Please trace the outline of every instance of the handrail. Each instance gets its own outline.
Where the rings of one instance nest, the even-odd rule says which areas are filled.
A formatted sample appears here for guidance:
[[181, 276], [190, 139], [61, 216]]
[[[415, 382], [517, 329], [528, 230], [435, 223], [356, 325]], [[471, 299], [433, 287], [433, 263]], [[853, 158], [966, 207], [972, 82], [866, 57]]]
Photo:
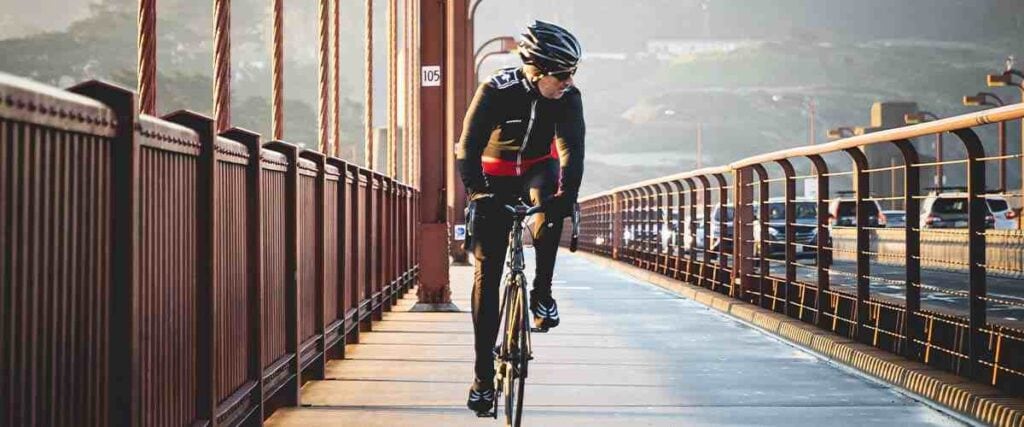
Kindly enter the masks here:
[[730, 173], [734, 170], [727, 166], [720, 166], [716, 167], [710, 167], [647, 180], [640, 182], [626, 185], [585, 197], [581, 201], [589, 200], [613, 194], [619, 192], [635, 189], [655, 184], [659, 184], [664, 182], [691, 178], [703, 175], [708, 175]]

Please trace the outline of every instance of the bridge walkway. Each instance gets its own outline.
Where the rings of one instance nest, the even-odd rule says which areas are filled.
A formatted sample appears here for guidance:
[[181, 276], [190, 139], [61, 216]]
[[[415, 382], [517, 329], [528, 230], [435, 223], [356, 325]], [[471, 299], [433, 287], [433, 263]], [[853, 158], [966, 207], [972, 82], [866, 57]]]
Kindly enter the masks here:
[[[535, 334], [535, 357], [527, 385], [525, 421], [527, 425], [874, 425], [958, 425], [959, 422], [888, 387], [836, 366], [707, 307], [597, 264], [582, 256], [561, 255], [554, 286], [564, 323], [550, 334]], [[266, 423], [270, 426], [295, 426], [494, 425], [495, 420], [475, 418], [464, 406], [468, 384], [472, 378], [472, 327], [469, 319], [472, 267], [452, 267], [452, 296], [462, 313], [409, 313], [415, 299], [405, 298], [356, 344], [347, 345], [346, 359], [329, 362], [326, 380], [307, 383], [302, 390], [302, 407], [279, 409]]]

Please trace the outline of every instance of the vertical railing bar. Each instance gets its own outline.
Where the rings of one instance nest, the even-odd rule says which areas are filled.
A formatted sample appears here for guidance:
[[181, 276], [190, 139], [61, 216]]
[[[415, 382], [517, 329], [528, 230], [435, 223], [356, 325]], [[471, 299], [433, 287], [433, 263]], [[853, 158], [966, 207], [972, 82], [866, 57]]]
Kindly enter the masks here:
[[759, 274], [757, 287], [758, 291], [758, 305], [763, 308], [767, 308], [765, 298], [765, 286], [769, 273], [770, 266], [767, 260], [769, 249], [770, 251], [769, 236], [766, 224], [769, 212], [768, 207], [768, 203], [770, 196], [769, 175], [766, 168], [760, 164], [756, 164], [751, 167], [758, 174], [758, 204], [757, 223], [758, 235], [756, 239], [758, 243], [759, 256], [758, 265]]
[[196, 244], [197, 294], [197, 383], [198, 389], [196, 405], [199, 419], [208, 421], [212, 425], [216, 425], [215, 413], [217, 402], [216, 389], [216, 350], [217, 342], [214, 331], [216, 323], [216, 282], [214, 263], [219, 249], [215, 236], [214, 209], [218, 205], [216, 164], [217, 160], [214, 121], [210, 118], [186, 111], [179, 111], [163, 117], [165, 120], [185, 126], [196, 132], [201, 145], [196, 179], [198, 199], [197, 210], [198, 226]]
[[245, 169], [245, 181], [246, 259], [249, 281], [247, 285], [250, 304], [247, 308], [248, 337], [249, 345], [247, 352], [247, 378], [257, 384], [251, 400], [257, 407], [252, 411], [251, 420], [263, 420], [264, 410], [264, 379], [262, 373], [262, 308], [261, 303], [263, 299], [262, 286], [262, 221], [261, 206], [262, 202], [261, 179], [261, 146], [260, 135], [238, 128], [232, 128], [222, 135], [245, 145], [249, 157]]
[[[138, 100], [133, 92], [98, 81], [87, 81], [67, 90], [102, 102], [113, 111], [117, 121], [116, 133], [110, 142], [110, 193], [112, 198], [109, 210], [111, 223], [119, 226], [109, 228], [110, 259], [109, 272], [110, 288], [106, 297], [109, 302], [108, 334], [110, 341], [119, 345], [110, 346], [106, 368], [109, 378], [105, 379], [109, 387], [105, 410], [112, 424], [131, 426], [139, 425], [141, 420], [139, 392], [140, 386], [140, 360], [136, 347], [139, 342], [139, 318], [137, 312], [139, 249], [138, 233], [140, 225], [138, 206], [140, 200], [139, 173], [139, 150], [135, 135], [135, 129], [138, 118]], [[151, 86], [147, 103], [155, 106], [155, 86]], [[146, 12], [155, 16], [154, 5], [147, 3]], [[93, 396], [101, 402], [103, 396]]]
[[752, 242], [753, 224], [753, 191], [751, 185], [754, 172], [752, 168], [744, 168], [734, 171], [733, 188], [734, 197], [733, 202], [734, 207], [733, 228], [733, 276], [731, 282], [730, 296], [749, 302], [749, 295], [750, 283], [753, 279], [752, 275], [753, 265], [752, 259], [754, 246]]
[[828, 208], [829, 188], [828, 165], [822, 157], [817, 155], [807, 156], [812, 163], [817, 184], [816, 207], [816, 262], [817, 286], [815, 302], [815, 314], [814, 323], [820, 327], [826, 328], [827, 319], [823, 314], [828, 306], [828, 294], [830, 289], [829, 270], [832, 260], [830, 248], [832, 244], [827, 225], [829, 218]]
[[714, 176], [718, 184], [718, 206], [719, 210], [718, 229], [718, 233], [719, 243], [716, 251], [717, 261], [717, 266], [714, 272], [713, 287], [719, 283], [731, 289], [731, 280], [721, 280], [721, 274], [725, 272], [726, 268], [726, 263], [724, 247], [726, 243], [726, 238], [725, 234], [726, 226], [726, 212], [728, 200], [728, 190], [726, 178], [721, 174], [715, 173]]
[[795, 168], [787, 158], [776, 162], [782, 168], [785, 180], [784, 185], [784, 219], [785, 223], [784, 234], [784, 252], [786, 268], [783, 290], [784, 301], [783, 314], [790, 315], [792, 307], [792, 289], [796, 281], [796, 264], [795, 237], [796, 231], [793, 225], [796, 221], [796, 205], [795, 201], [796, 195]]
[[968, 260], [969, 298], [969, 319], [967, 353], [969, 358], [967, 376], [979, 380], [983, 379], [982, 370], [984, 366], [981, 362], [985, 356], [986, 346], [982, 330], [987, 323], [986, 302], [987, 289], [986, 276], [986, 238], [985, 234], [986, 220], [989, 210], [983, 195], [986, 191], [985, 164], [977, 159], [984, 157], [984, 148], [976, 133], [969, 128], [952, 131], [963, 142], [967, 156], [968, 226]]
[[702, 247], [700, 248], [701, 258], [697, 286], [704, 287], [708, 278], [707, 270], [711, 265], [709, 260], [710, 238], [710, 232], [711, 228], [710, 223], [711, 211], [710, 200], [712, 195], [710, 182], [705, 175], [699, 175], [697, 178], [701, 185], [701, 191], [702, 197], [701, 201], [702, 217], [701, 229], [703, 230], [702, 243]]
[[287, 158], [288, 165], [285, 177], [284, 214], [285, 294], [286, 305], [285, 320], [285, 351], [289, 356], [289, 374], [292, 376], [281, 390], [284, 394], [284, 404], [288, 406], [298, 406], [300, 399], [301, 375], [301, 358], [298, 350], [301, 338], [300, 323], [301, 306], [299, 283], [300, 265], [298, 261], [300, 242], [298, 218], [298, 192], [299, 186], [298, 157], [299, 147], [283, 141], [276, 140], [264, 144], [265, 148], [281, 153]]
[[327, 350], [326, 331], [329, 320], [326, 311], [326, 209], [326, 155], [327, 147], [325, 135], [325, 152], [303, 150], [301, 154], [302, 157], [313, 162], [317, 169], [314, 187], [314, 206], [301, 208], [306, 209], [311, 208], [315, 210], [314, 220], [315, 252], [314, 268], [315, 282], [314, 315], [315, 333], [318, 337], [319, 344], [317, 360], [313, 365], [311, 379], [324, 379], [327, 357]]
[[856, 254], [857, 300], [855, 309], [856, 323], [854, 334], [855, 338], [864, 343], [868, 343], [871, 335], [867, 333], [870, 313], [868, 305], [870, 297], [870, 258], [867, 253], [870, 249], [870, 237], [867, 230], [869, 217], [866, 198], [870, 197], [870, 174], [864, 171], [869, 168], [868, 160], [864, 152], [857, 148], [844, 150], [851, 158], [854, 169], [853, 174], [856, 211]]
[[923, 326], [920, 318], [921, 290], [919, 286], [921, 277], [920, 264], [920, 201], [918, 197], [920, 193], [920, 172], [916, 165], [920, 161], [917, 151], [909, 140], [893, 141], [894, 146], [899, 149], [903, 158], [905, 169], [903, 182], [904, 190], [903, 199], [905, 214], [904, 234], [905, 244], [904, 260], [905, 272], [905, 319], [901, 326], [900, 334], [902, 338], [900, 353], [909, 358], [916, 358], [919, 351], [916, 341], [923, 338]]

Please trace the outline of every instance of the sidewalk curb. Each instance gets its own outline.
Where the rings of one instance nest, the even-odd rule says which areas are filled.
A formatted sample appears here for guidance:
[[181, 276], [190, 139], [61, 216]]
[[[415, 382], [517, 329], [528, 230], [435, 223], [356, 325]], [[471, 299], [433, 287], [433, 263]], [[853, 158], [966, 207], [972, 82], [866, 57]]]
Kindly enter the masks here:
[[862, 344], [806, 323], [706, 289], [698, 287], [646, 270], [601, 256], [576, 251], [575, 255], [657, 286], [753, 325], [793, 344], [819, 354], [832, 362], [852, 368], [878, 380], [920, 396], [952, 411], [990, 425], [1004, 427], [1024, 427], [1024, 399], [1010, 397], [996, 388], [968, 380], [886, 351]]

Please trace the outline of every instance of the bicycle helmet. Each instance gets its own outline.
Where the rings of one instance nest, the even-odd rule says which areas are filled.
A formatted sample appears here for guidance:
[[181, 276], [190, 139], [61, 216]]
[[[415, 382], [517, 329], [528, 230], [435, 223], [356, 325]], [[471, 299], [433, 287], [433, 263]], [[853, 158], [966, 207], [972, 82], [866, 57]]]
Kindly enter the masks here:
[[518, 46], [518, 53], [525, 64], [533, 65], [545, 72], [550, 74], [570, 71], [574, 71], [582, 55], [582, 49], [577, 38], [564, 28], [547, 22], [538, 20], [527, 28], [527, 32], [523, 34]]

